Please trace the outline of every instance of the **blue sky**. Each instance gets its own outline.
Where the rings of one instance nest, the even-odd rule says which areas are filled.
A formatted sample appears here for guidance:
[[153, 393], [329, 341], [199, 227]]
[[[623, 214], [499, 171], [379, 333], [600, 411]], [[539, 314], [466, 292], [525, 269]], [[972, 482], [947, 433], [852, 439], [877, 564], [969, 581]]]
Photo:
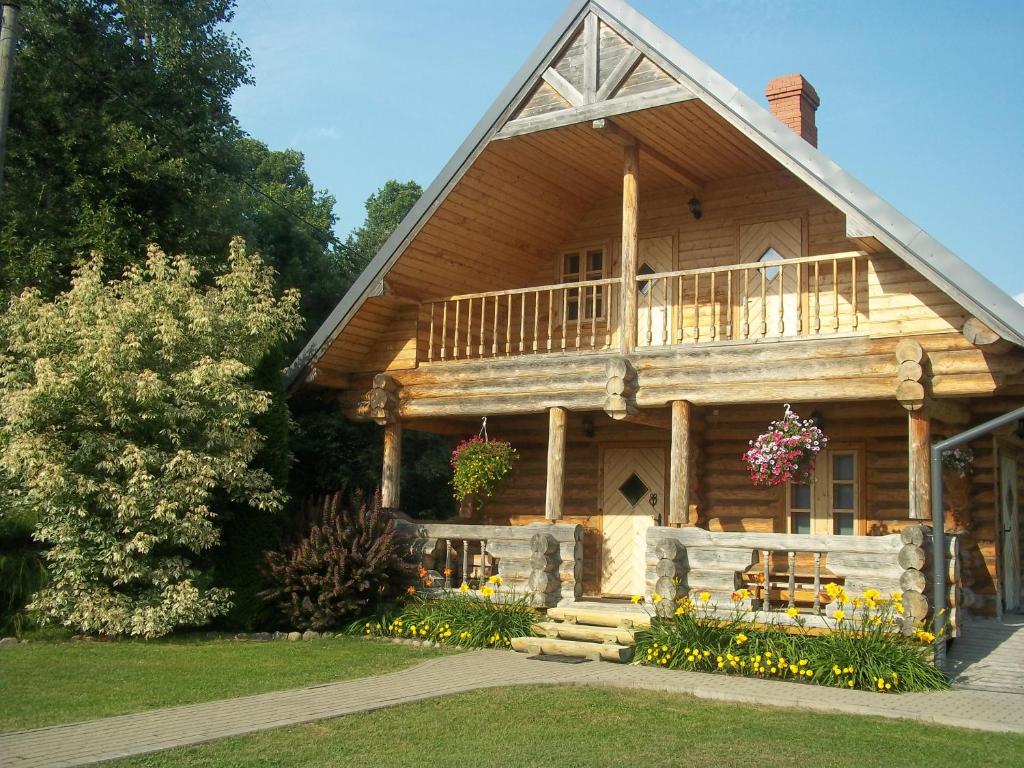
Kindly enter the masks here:
[[[1024, 240], [1019, 231], [1024, 220], [1024, 43], [1024, 3], [923, 1], [812, 2], [808, 0], [634, 0], [635, 7], [748, 94], [763, 99], [764, 84], [775, 75], [803, 72], [820, 94], [819, 148], [1010, 293], [1024, 295]], [[414, 179], [426, 187], [563, 10], [562, 0], [298, 0], [288, 3], [241, 0], [232, 28], [252, 52], [256, 84], [235, 94], [234, 107], [243, 128], [272, 147], [301, 149], [314, 183], [337, 197], [338, 232], [343, 235], [363, 220], [365, 198], [389, 178]]]

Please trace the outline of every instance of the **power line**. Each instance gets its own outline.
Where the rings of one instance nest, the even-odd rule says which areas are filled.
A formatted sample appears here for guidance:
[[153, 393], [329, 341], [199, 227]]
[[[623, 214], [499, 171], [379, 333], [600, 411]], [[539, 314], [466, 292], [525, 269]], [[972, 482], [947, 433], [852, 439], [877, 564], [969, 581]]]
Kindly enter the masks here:
[[[210, 167], [227, 178], [238, 182], [306, 227], [312, 232], [329, 243], [353, 256], [361, 256], [358, 252], [339, 239], [333, 232], [326, 230], [311, 222], [275, 198], [243, 175], [230, 172], [221, 167], [218, 159], [209, 154], [200, 144], [193, 144], [192, 149], [207, 162]], [[110, 93], [123, 101], [179, 141], [184, 141], [180, 135], [160, 118], [153, 115], [147, 108], [132, 97], [118, 90], [107, 81], [103, 79], [102, 84]], [[62, 53], [57, 46], [50, 46], [49, 51], [73, 67], [80, 73], [88, 75], [94, 81], [99, 79], [76, 61]], [[31, 43], [33, 39], [32, 30], [26, 28], [23, 23], [21, 31], [23, 39]]]

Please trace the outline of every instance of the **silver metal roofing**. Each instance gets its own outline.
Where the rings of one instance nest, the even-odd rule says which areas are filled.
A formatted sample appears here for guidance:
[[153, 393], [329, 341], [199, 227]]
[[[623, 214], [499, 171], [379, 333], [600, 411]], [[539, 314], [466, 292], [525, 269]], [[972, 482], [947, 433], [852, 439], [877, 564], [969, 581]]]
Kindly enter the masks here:
[[623, 0], [573, 0], [426, 191], [287, 370], [286, 381], [290, 388], [340, 331], [367, 298], [381, 293], [382, 279], [407, 245], [490, 139], [502, 127], [512, 111], [560, 49], [560, 42], [592, 11], [621, 30], [647, 56], [689, 88], [721, 116], [772, 157], [847, 215], [848, 234], [858, 237], [872, 236], [1006, 339], [1024, 347], [1024, 307], [948, 249], [775, 118], [768, 110], [746, 95]]

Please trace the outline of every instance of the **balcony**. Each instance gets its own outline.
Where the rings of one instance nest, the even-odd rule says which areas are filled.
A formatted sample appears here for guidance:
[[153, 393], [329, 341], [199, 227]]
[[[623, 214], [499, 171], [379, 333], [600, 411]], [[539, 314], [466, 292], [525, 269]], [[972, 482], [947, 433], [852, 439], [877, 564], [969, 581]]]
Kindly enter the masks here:
[[636, 305], [633, 317], [624, 315], [620, 277], [437, 298], [420, 303], [420, 363], [432, 363], [565, 353], [589, 353], [715, 343], [750, 343], [846, 335], [865, 332], [863, 297], [867, 289], [868, 256], [857, 252], [635, 275]]

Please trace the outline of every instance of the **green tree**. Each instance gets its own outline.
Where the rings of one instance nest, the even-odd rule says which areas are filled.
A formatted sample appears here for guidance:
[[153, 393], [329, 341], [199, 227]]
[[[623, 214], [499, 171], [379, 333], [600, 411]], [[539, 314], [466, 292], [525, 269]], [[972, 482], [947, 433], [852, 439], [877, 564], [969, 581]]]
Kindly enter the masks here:
[[413, 180], [402, 182], [393, 179], [388, 181], [368, 198], [365, 204], [366, 216], [364, 222], [349, 235], [342, 250], [341, 261], [349, 283], [353, 282], [377, 253], [422, 195], [422, 187]]
[[182, 625], [200, 625], [229, 608], [230, 591], [210, 586], [195, 566], [195, 558], [218, 543], [217, 494], [259, 510], [279, 510], [285, 499], [268, 472], [251, 465], [265, 441], [252, 422], [272, 406], [272, 396], [251, 384], [255, 368], [297, 330], [299, 297], [293, 290], [276, 299], [273, 272], [238, 239], [231, 244], [227, 271], [204, 289], [196, 266], [185, 257], [170, 258], [152, 246], [144, 266], [130, 267], [119, 282], [103, 283], [101, 259], [95, 257], [78, 270], [70, 290], [49, 302], [34, 288], [15, 297], [0, 321], [0, 467], [38, 517], [35, 537], [47, 546], [50, 583], [36, 595], [33, 607], [48, 621], [90, 632], [155, 637]]

